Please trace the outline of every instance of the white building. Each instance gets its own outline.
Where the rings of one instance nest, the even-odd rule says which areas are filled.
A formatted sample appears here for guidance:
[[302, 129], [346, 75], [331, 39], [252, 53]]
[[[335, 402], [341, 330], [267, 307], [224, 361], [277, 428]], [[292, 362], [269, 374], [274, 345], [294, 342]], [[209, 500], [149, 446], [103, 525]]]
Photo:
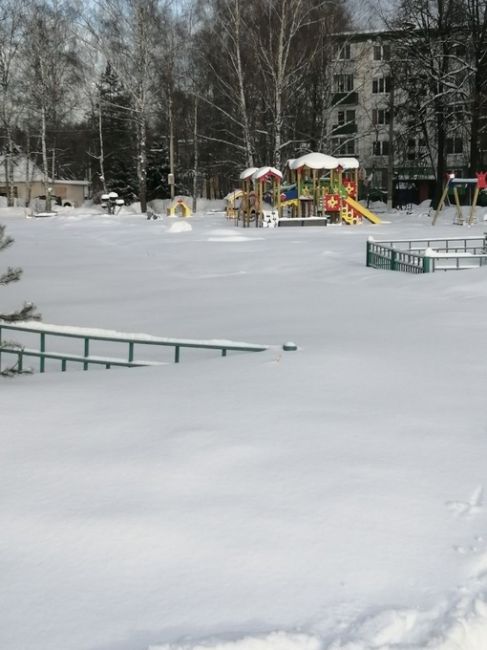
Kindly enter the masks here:
[[[45, 188], [42, 170], [30, 159], [24, 155], [14, 155], [10, 160], [11, 168], [10, 177], [12, 186], [10, 191], [16, 204], [21, 206], [28, 205], [31, 201], [44, 196]], [[88, 180], [49, 179], [49, 186], [55, 202], [61, 205], [78, 207], [90, 196], [90, 184]], [[0, 156], [0, 196], [7, 197], [7, 168], [8, 162], [4, 156]]]

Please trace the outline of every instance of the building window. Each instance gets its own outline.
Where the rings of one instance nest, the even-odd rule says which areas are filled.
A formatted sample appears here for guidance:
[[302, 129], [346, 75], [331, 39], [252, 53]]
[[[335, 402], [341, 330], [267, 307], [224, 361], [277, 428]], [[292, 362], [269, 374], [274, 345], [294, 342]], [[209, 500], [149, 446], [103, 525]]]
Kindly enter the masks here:
[[386, 140], [382, 141], [377, 141], [373, 143], [373, 155], [376, 156], [387, 156], [389, 153], [389, 142]]
[[390, 93], [391, 85], [391, 79], [389, 75], [385, 77], [381, 77], [373, 79], [372, 84], [372, 92], [375, 94], [379, 94]]
[[[14, 198], [18, 198], [18, 190], [17, 186], [12, 187], [10, 189], [11, 194]], [[7, 197], [7, 187], [5, 186], [0, 186], [0, 196]]]
[[333, 138], [331, 143], [335, 155], [342, 155], [346, 156], [351, 155], [355, 155], [355, 140], [348, 137], [337, 138]]
[[374, 125], [385, 125], [390, 123], [390, 111], [387, 109], [373, 109], [372, 114], [372, 121]]
[[375, 61], [385, 61], [390, 60], [390, 45], [374, 45], [373, 50], [373, 57]]
[[459, 154], [463, 153], [463, 142], [461, 138], [447, 138], [446, 143], [446, 150], [447, 154]]
[[334, 76], [334, 88], [336, 93], [340, 93], [349, 92], [353, 91], [354, 85], [354, 79], [352, 74], [338, 74]]
[[355, 110], [340, 110], [337, 114], [337, 124], [341, 126], [346, 124], [350, 124], [355, 123]]
[[350, 60], [351, 58], [351, 47], [349, 43], [342, 45], [338, 47], [337, 54], [337, 59], [342, 60]]

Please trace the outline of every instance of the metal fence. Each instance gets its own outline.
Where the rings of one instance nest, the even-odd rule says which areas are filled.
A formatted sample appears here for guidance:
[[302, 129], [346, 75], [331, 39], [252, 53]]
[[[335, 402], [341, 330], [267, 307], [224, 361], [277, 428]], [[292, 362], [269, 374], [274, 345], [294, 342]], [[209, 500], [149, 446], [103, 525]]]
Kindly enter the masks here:
[[367, 241], [366, 258], [366, 265], [373, 268], [405, 272], [418, 274], [429, 273], [441, 270], [463, 270], [479, 267], [487, 264], [487, 233], [482, 236], [459, 237], [445, 238], [426, 238], [376, 241], [372, 237]]
[[[258, 352], [267, 350], [270, 346], [228, 341], [211, 341], [163, 338], [140, 334], [124, 334], [110, 331], [63, 327], [37, 323], [11, 324], [0, 320], [0, 372], [5, 365], [4, 356], [14, 356], [18, 370], [23, 370], [25, 358], [37, 358], [39, 362], [39, 372], [45, 373], [47, 360], [59, 362], [60, 371], [66, 371], [68, 363], [79, 364], [85, 371], [91, 366], [102, 366], [107, 369], [114, 367], [124, 367], [128, 368], [163, 364], [168, 361], [135, 359], [135, 349], [147, 346], [172, 349], [172, 362], [180, 363], [182, 349], [216, 350], [224, 357], [231, 351], [248, 352]], [[94, 341], [115, 344], [117, 348], [121, 348], [120, 356], [92, 355], [92, 345]], [[79, 353], [75, 350], [63, 351], [54, 351], [47, 343], [58, 337], [79, 342], [77, 346]], [[14, 339], [25, 339], [25, 335], [36, 335], [37, 341], [32, 347], [26, 347], [21, 340], [15, 343], [4, 340], [5, 332], [14, 332]]]

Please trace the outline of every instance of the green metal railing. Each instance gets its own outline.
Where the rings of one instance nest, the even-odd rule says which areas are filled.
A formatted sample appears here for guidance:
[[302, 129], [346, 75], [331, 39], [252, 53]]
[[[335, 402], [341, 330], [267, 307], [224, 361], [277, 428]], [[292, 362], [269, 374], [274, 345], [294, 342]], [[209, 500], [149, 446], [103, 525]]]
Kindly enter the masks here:
[[[207, 341], [163, 338], [137, 334], [121, 334], [100, 330], [91, 330], [80, 328], [59, 327], [35, 323], [11, 324], [0, 320], [0, 342], [4, 337], [4, 331], [33, 334], [39, 335], [37, 348], [28, 348], [16, 343], [3, 342], [0, 348], [0, 372], [2, 368], [2, 355], [15, 355], [17, 359], [17, 369], [22, 370], [24, 366], [24, 358], [31, 357], [39, 359], [39, 372], [43, 373], [46, 369], [46, 360], [55, 360], [60, 361], [61, 371], [66, 371], [68, 362], [81, 364], [85, 371], [92, 365], [104, 366], [107, 370], [113, 367], [125, 367], [129, 368], [161, 364], [165, 362], [135, 360], [135, 347], [146, 346], [154, 346], [168, 348], [172, 348], [174, 352], [173, 359], [174, 363], [180, 363], [182, 349], [218, 350], [224, 358], [229, 351], [250, 352], [258, 352], [267, 350], [270, 346], [228, 341]], [[114, 358], [90, 354], [92, 341], [99, 341], [124, 345], [126, 352], [126, 358]], [[47, 351], [47, 338], [62, 337], [76, 340], [81, 342], [81, 354]]]
[[368, 267], [419, 274], [434, 272], [440, 270], [461, 270], [475, 268], [487, 264], [487, 233], [482, 236], [474, 236], [466, 237], [383, 240], [379, 241], [369, 238], [366, 245], [366, 263]]

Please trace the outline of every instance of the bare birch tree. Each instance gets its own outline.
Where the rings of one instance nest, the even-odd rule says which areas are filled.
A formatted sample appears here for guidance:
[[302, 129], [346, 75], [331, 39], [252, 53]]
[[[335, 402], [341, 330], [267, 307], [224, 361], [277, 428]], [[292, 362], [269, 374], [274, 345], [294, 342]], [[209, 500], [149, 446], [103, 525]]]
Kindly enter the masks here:
[[283, 150], [291, 144], [285, 137], [288, 104], [291, 96], [301, 94], [306, 72], [319, 52], [322, 42], [320, 38], [321, 26], [325, 19], [326, 11], [333, 11], [332, 5], [328, 2], [307, 0], [266, 0], [256, 14], [256, 21], [251, 31], [253, 43], [258, 61], [258, 69], [268, 96], [267, 109], [271, 117], [270, 132], [272, 143], [272, 162], [276, 167], [281, 167]]
[[472, 67], [469, 82], [469, 101], [467, 107], [467, 113], [470, 117], [469, 170], [471, 175], [478, 171], [480, 166], [487, 162], [482, 160], [480, 154], [482, 141], [487, 140], [487, 125], [485, 119], [487, 111], [487, 0], [464, 0], [465, 5], [465, 21], [463, 35], [465, 46], [465, 54]]
[[433, 202], [433, 208], [440, 196], [446, 171], [447, 139], [449, 130], [454, 123], [452, 117], [456, 109], [464, 100], [469, 78], [467, 61], [458, 54], [464, 49], [458, 27], [463, 23], [461, 0], [403, 0], [400, 5], [399, 16], [395, 24], [401, 29], [395, 44], [397, 60], [402, 62], [402, 70], [398, 69], [398, 81], [406, 95], [406, 103], [414, 102], [424, 136], [430, 140], [436, 152], [435, 159], [436, 192]]
[[24, 19], [22, 5], [13, 0], [5, 0], [0, 9], [0, 118], [4, 141], [3, 145], [5, 172], [5, 181], [8, 206], [13, 206], [14, 194], [13, 174], [14, 139], [13, 132], [18, 127], [23, 105], [19, 100], [19, 78], [17, 73], [19, 65], [20, 49], [23, 32]]
[[[51, 192], [50, 184], [54, 180], [56, 131], [73, 109], [70, 99], [81, 77], [79, 73], [80, 60], [77, 53], [77, 40], [71, 28], [74, 12], [70, 2], [59, 0], [32, 0], [26, 8], [26, 37], [23, 44], [23, 77], [25, 92], [29, 99], [29, 105], [38, 120], [41, 147], [43, 180], [46, 210], [51, 210]], [[51, 167], [48, 158], [48, 147], [52, 151]]]
[[99, 0], [96, 4], [97, 10], [95, 18], [88, 21], [89, 30], [94, 37], [96, 47], [114, 71], [131, 99], [131, 111], [136, 134], [137, 152], [137, 173], [139, 197], [142, 212], [146, 212], [147, 206], [147, 128], [153, 106], [153, 90], [155, 83], [155, 53], [164, 26], [157, 0]]

